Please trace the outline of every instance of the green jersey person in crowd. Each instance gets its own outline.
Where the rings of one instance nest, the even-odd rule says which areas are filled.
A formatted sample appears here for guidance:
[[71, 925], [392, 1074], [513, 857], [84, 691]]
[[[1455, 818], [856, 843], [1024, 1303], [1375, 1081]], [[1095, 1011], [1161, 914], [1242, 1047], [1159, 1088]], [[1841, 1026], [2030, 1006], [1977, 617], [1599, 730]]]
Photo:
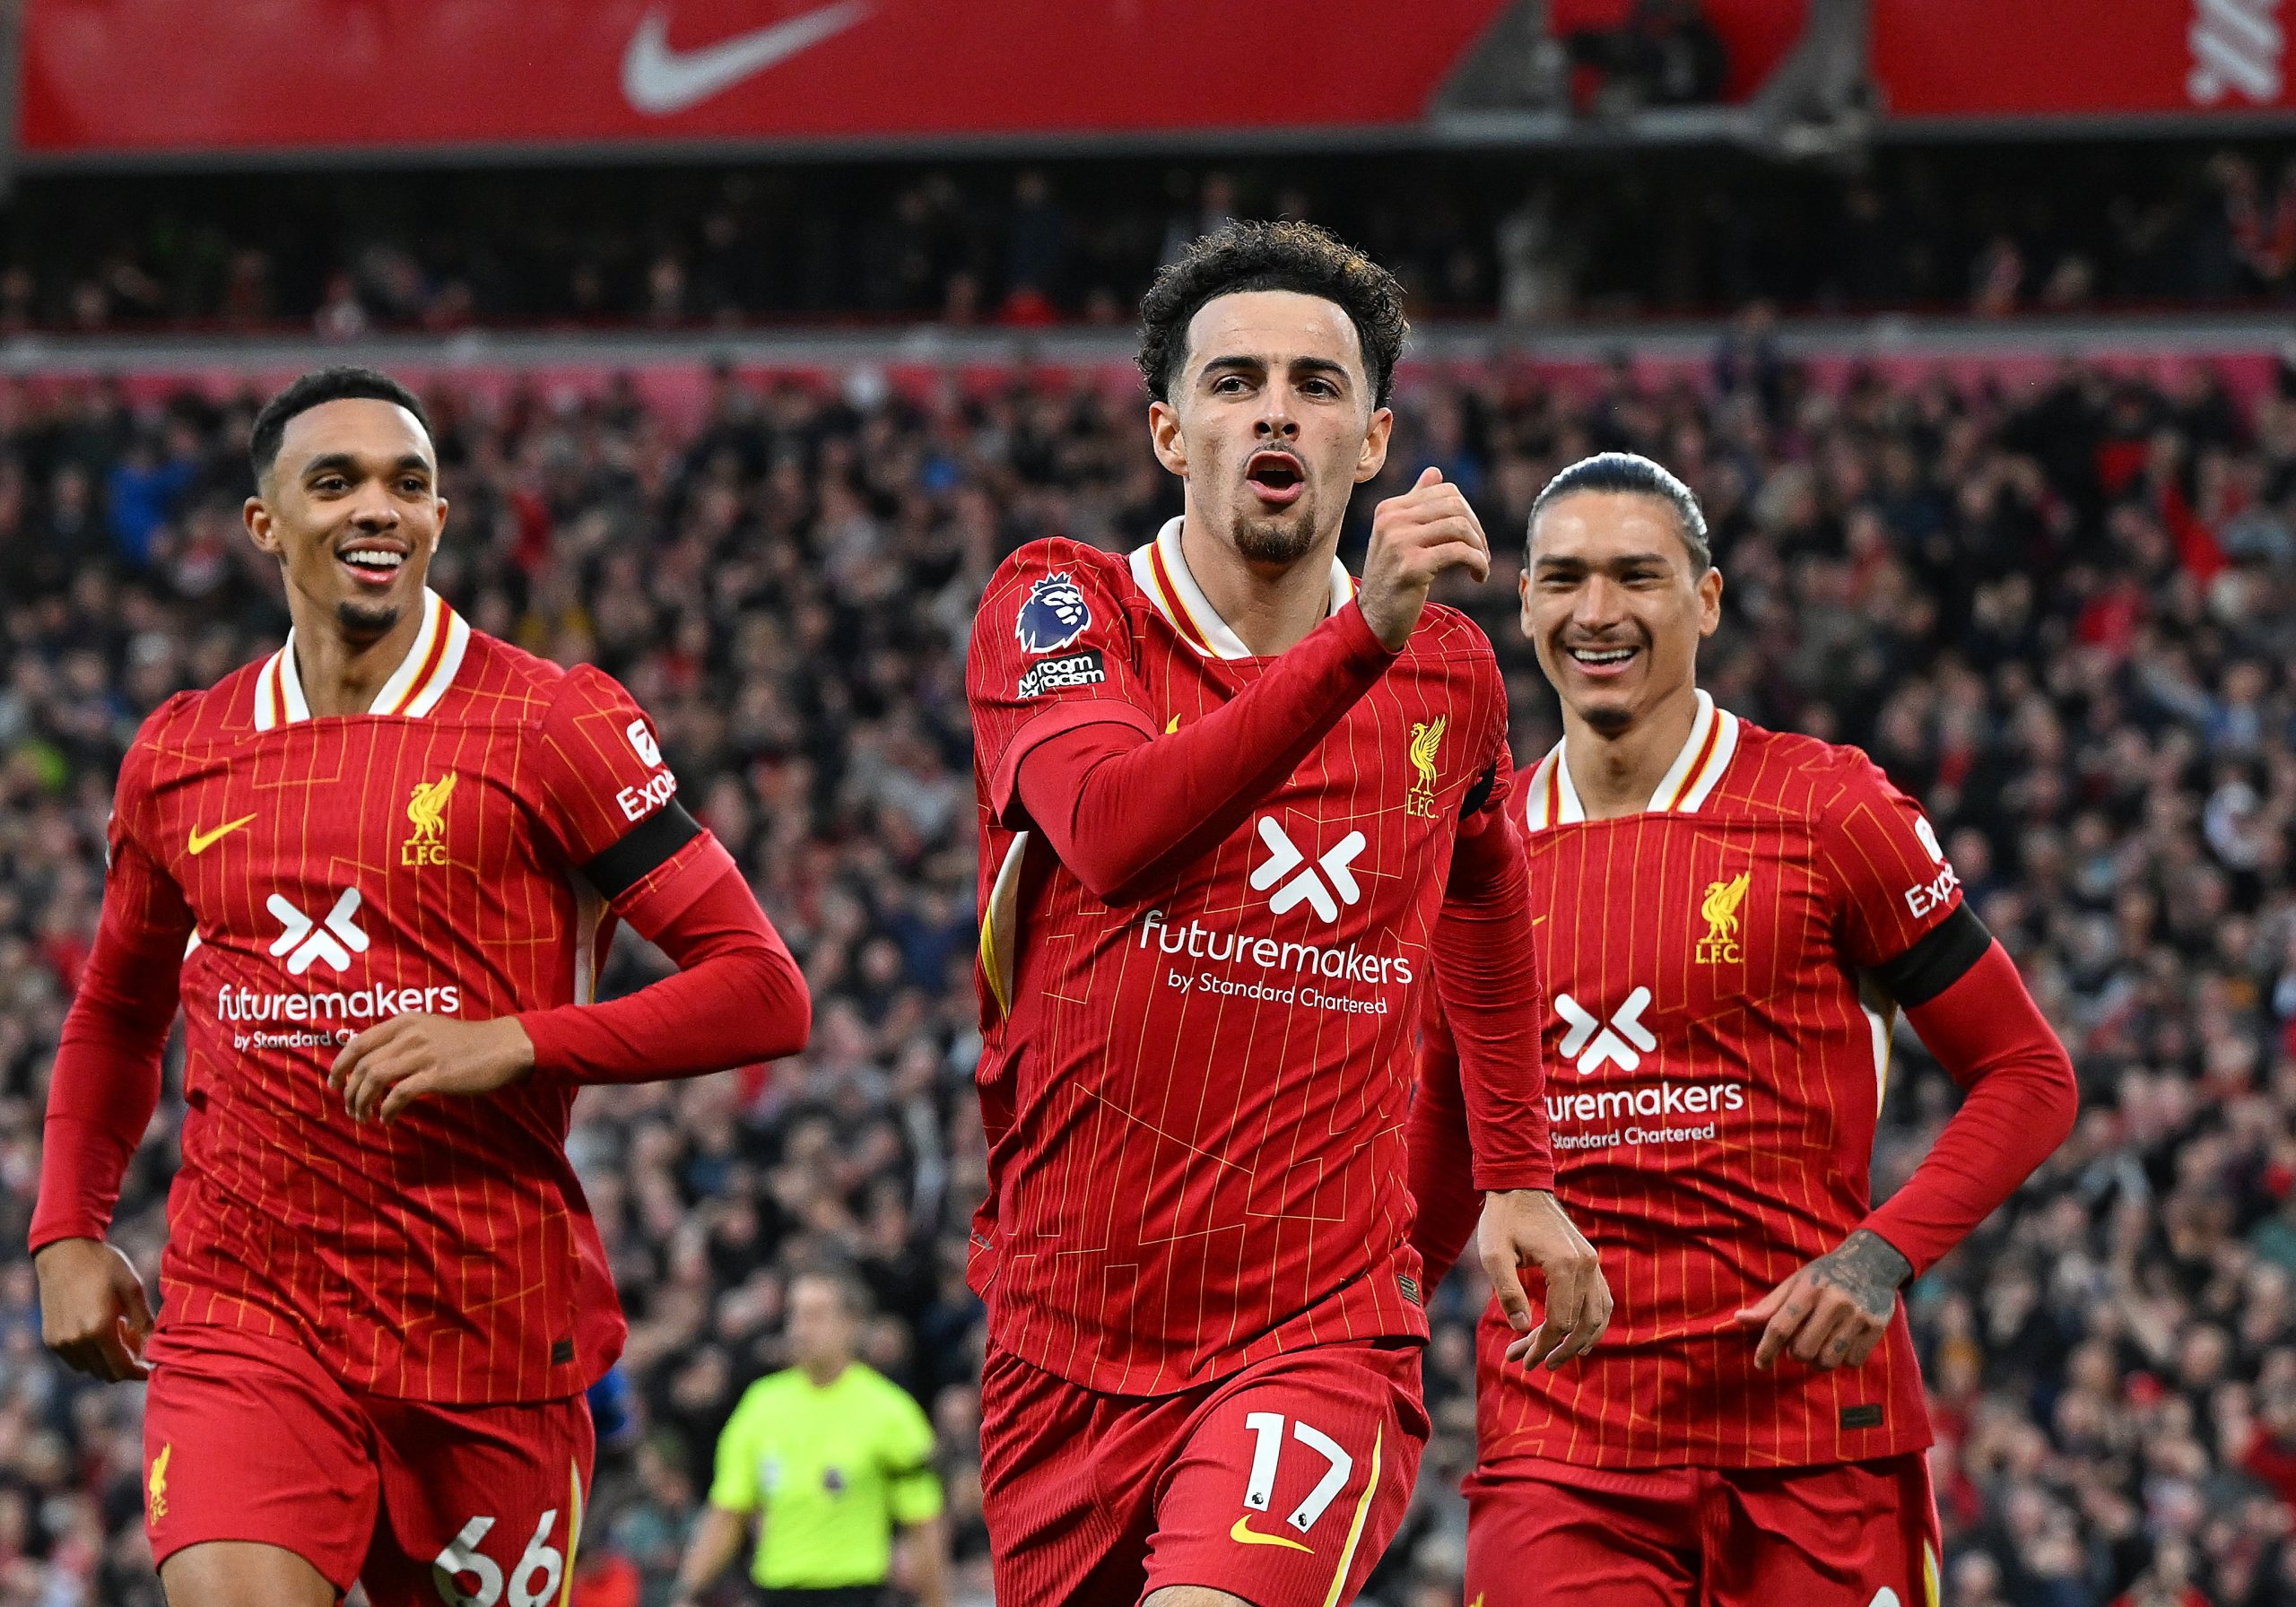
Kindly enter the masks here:
[[882, 1607], [898, 1530], [913, 1546], [913, 1582], [921, 1607], [949, 1607], [952, 1597], [943, 1490], [934, 1467], [935, 1437], [925, 1413], [909, 1394], [855, 1358], [866, 1299], [853, 1281], [838, 1274], [808, 1272], [792, 1282], [787, 1330], [795, 1366], [760, 1379], [746, 1391], [719, 1438], [707, 1507], [688, 1544], [671, 1607], [694, 1607], [757, 1527], [758, 1538], [751, 1575], [769, 1607]]

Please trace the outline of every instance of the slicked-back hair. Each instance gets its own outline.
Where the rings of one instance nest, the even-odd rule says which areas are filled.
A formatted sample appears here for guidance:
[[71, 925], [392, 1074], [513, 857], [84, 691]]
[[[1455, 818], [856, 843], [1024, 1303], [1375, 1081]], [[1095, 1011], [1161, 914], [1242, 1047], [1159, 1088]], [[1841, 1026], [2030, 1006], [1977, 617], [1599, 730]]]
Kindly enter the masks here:
[[1561, 498], [1582, 492], [1610, 492], [1647, 496], [1665, 502], [1671, 509], [1697, 577], [1713, 567], [1707, 520], [1694, 493], [1683, 481], [1657, 462], [1636, 454], [1613, 451], [1589, 456], [1570, 465], [1552, 478], [1534, 501], [1526, 525], [1526, 554], [1543, 512]]
[[406, 386], [381, 372], [366, 367], [333, 366], [302, 375], [264, 404], [253, 423], [250, 439], [250, 456], [256, 481], [259, 486], [274, 466], [288, 422], [305, 411], [329, 402], [346, 399], [371, 399], [394, 404], [409, 411], [429, 437], [431, 424], [419, 398]]
[[1196, 240], [1179, 258], [1161, 269], [1141, 302], [1141, 343], [1136, 361], [1152, 399], [1166, 402], [1187, 356], [1188, 326], [1203, 306], [1222, 294], [1267, 291], [1299, 292], [1333, 301], [1346, 313], [1356, 331], [1377, 408], [1389, 405], [1395, 369], [1408, 333], [1403, 289], [1394, 275], [1366, 255], [1313, 223], [1285, 222], [1238, 222]]

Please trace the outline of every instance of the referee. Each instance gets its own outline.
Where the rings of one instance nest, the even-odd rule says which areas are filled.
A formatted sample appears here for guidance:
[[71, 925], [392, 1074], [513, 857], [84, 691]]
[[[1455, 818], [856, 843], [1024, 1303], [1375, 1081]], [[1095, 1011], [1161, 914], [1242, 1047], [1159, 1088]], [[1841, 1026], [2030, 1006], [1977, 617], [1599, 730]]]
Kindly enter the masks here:
[[950, 1607], [948, 1546], [931, 1424], [910, 1395], [854, 1357], [865, 1299], [849, 1278], [808, 1272], [791, 1284], [787, 1333], [796, 1365], [755, 1382], [745, 1394], [719, 1438], [707, 1507], [688, 1545], [670, 1607], [692, 1607], [742, 1548], [753, 1522], [760, 1532], [751, 1574], [768, 1607], [883, 1607], [896, 1526], [910, 1536], [921, 1607]]

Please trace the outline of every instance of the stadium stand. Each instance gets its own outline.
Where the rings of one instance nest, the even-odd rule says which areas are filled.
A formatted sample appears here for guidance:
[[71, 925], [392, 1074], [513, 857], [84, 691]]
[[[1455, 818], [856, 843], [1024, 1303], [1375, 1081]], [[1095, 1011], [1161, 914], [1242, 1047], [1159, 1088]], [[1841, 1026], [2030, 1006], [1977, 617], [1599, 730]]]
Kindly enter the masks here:
[[1726, 308], [1759, 297], [1792, 308], [2072, 312], [2105, 308], [2285, 307], [2296, 291], [2296, 149], [2282, 139], [2243, 147], [1935, 146], [1881, 150], [1859, 170], [1784, 169], [1724, 149], [1648, 152], [1631, 168], [1552, 154], [1465, 152], [1431, 169], [1411, 156], [1315, 155], [1170, 168], [1149, 162], [796, 165], [774, 169], [123, 175], [99, 185], [62, 178], [27, 178], [0, 219], [0, 332], [286, 328], [343, 340], [379, 330], [532, 326], [702, 327], [846, 318], [1034, 326], [1062, 320], [1122, 324], [1161, 260], [1231, 215], [1303, 216], [1335, 228], [1396, 269], [1422, 310], [1521, 321]]
[[[1730, 589], [1703, 678], [1726, 705], [1755, 720], [1863, 743], [1930, 808], [1985, 919], [2016, 955], [2080, 1065], [2085, 1108], [2075, 1138], [1997, 1219], [1909, 1293], [1936, 1413], [1950, 1601], [1966, 1607], [2277, 1607], [2296, 1603], [2296, 369], [2239, 389], [2199, 372], [2170, 385], [2073, 364], [2030, 389], [1853, 371], [1835, 387], [1741, 351], [1701, 384], [1550, 386], [1492, 366], [1408, 371], [1386, 492], [1433, 460], [1470, 490], [1503, 552], [1547, 475], [1587, 450], [1625, 447], [1661, 456], [1706, 498]], [[962, 638], [991, 566], [1020, 542], [1057, 529], [1117, 547], [1139, 542], [1176, 506], [1125, 394], [1018, 370], [994, 385], [852, 396], [814, 383], [721, 384], [690, 432], [610, 385], [577, 402], [505, 387], [432, 389], [454, 511], [436, 582], [476, 623], [561, 659], [600, 662], [654, 712], [688, 804], [735, 850], [804, 967], [818, 1002], [813, 1045], [801, 1059], [738, 1075], [585, 1093], [573, 1142], [631, 1310], [631, 1428], [602, 1464], [574, 1600], [581, 1607], [664, 1601], [716, 1431], [750, 1377], [773, 1365], [788, 1277], [823, 1261], [857, 1264], [881, 1303], [867, 1356], [926, 1401], [940, 1429], [967, 1594], [987, 1600], [974, 1441], [980, 1311], [961, 1280], [966, 1217], [984, 1182], [973, 1101], [972, 833]], [[286, 626], [274, 583], [237, 532], [250, 404], [189, 395], [141, 405], [95, 382], [0, 387], [0, 1607], [158, 1606], [140, 1517], [138, 1393], [69, 1376], [43, 1351], [24, 1236], [36, 1177], [47, 1061], [97, 918], [109, 777], [144, 710], [275, 645]], [[1385, 1607], [1457, 1603], [1471, 1427], [1470, 1284], [1443, 1295], [1427, 1374], [1438, 1428], [1413, 1517], [1369, 1594]], [[1902, 1038], [1875, 1172], [1883, 1191], [1905, 1177], [1952, 1102], [1951, 1082]], [[1465, 604], [1499, 645], [1526, 758], [1555, 739], [1551, 702], [1513, 621], [1511, 566]], [[152, 1275], [181, 1105], [171, 1094], [135, 1162], [116, 1237]], [[607, 986], [631, 986], [657, 961], [623, 940]]]

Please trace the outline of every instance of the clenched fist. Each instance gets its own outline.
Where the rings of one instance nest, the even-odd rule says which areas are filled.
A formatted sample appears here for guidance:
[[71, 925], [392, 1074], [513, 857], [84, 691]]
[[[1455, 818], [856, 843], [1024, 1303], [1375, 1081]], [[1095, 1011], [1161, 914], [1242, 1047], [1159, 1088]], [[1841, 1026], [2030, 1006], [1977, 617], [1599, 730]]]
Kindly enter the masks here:
[[1408, 491], [1381, 502], [1376, 508], [1358, 603], [1371, 630], [1392, 651], [1401, 651], [1415, 627], [1434, 579], [1448, 569], [1465, 568], [1478, 583], [1490, 573], [1490, 550], [1481, 523], [1457, 486], [1444, 482], [1439, 470], [1430, 465]]

